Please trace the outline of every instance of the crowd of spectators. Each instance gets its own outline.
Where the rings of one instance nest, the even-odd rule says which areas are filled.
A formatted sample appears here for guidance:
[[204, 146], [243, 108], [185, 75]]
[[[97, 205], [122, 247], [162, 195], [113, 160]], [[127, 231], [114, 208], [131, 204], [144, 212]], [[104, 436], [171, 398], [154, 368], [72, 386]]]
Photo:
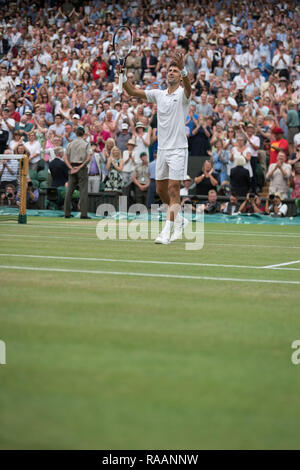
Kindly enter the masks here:
[[[40, 160], [51, 174], [53, 186], [64, 186], [69, 178], [62, 158], [66, 147], [76, 136], [76, 128], [81, 124], [85, 130], [84, 138], [92, 145], [93, 156], [89, 165], [89, 192], [115, 191], [134, 194], [137, 201], [152, 203], [155, 195], [155, 156], [158, 148], [156, 106], [118, 93], [118, 78], [115, 72], [117, 62], [112, 45], [113, 33], [120, 24], [128, 24], [133, 31], [134, 45], [126, 63], [127, 75], [136, 85], [145, 89], [156, 88], [167, 89], [167, 67], [172, 53], [179, 47], [185, 52], [185, 64], [193, 89], [186, 127], [190, 157], [207, 157], [204, 163], [199, 159], [199, 171], [192, 182], [182, 184], [188, 193], [194, 182], [197, 194], [207, 195], [213, 200], [217, 193], [224, 194], [225, 188], [233, 193], [226, 211], [238, 206], [236, 197], [245, 196], [249, 208], [258, 194], [268, 181], [270, 194], [282, 200], [288, 197], [300, 198], [300, 142], [299, 121], [300, 99], [300, 55], [299, 4], [292, 1], [198, 1], [139, 0], [131, 2], [112, 0], [27, 1], [4, 2], [0, 0], [0, 153], [28, 153], [31, 171], [37, 170]], [[9, 163], [0, 162], [1, 187], [15, 184], [16, 175], [6, 170]]]

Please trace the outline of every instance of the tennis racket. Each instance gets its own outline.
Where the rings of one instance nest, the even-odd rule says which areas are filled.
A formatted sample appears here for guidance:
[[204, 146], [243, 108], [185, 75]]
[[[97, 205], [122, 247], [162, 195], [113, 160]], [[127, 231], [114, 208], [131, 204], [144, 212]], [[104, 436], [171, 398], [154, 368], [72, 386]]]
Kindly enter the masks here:
[[[113, 48], [117, 59], [122, 67], [125, 67], [126, 59], [130, 53], [133, 45], [133, 38], [132, 33], [129, 27], [125, 26], [120, 26], [114, 34], [113, 41]], [[118, 92], [122, 94], [123, 88], [123, 73], [120, 71], [119, 78]]]

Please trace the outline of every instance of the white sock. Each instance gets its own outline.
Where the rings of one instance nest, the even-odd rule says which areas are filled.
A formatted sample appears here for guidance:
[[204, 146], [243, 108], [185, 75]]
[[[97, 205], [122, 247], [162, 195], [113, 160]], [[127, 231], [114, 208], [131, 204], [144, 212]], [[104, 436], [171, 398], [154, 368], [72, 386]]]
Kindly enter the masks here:
[[168, 235], [169, 236], [173, 227], [174, 222], [169, 220], [167, 220], [163, 229], [162, 232], [164, 235]]
[[182, 211], [179, 211], [176, 216], [175, 221], [177, 223], [178, 223], [182, 222], [183, 218], [181, 212]]

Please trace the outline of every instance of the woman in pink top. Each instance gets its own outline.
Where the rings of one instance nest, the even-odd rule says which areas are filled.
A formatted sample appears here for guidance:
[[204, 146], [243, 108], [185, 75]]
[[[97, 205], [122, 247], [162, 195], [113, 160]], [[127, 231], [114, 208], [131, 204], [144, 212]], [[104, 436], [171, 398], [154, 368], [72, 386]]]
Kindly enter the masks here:
[[293, 190], [291, 194], [291, 198], [299, 199], [300, 197], [300, 162], [299, 162], [294, 165], [294, 173], [292, 177], [291, 185], [293, 188]]

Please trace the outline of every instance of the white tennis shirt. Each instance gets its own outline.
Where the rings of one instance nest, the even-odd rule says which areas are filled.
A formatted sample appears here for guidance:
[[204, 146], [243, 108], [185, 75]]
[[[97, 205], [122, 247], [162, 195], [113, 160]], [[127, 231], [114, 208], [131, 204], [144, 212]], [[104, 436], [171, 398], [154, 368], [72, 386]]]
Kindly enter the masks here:
[[156, 89], [150, 90], [145, 90], [147, 101], [157, 103], [157, 109], [158, 131], [157, 137], [158, 139], [158, 149], [162, 149], [167, 150], [185, 148], [189, 147], [186, 135], [185, 123], [188, 113], [190, 101], [185, 95], [184, 88], [180, 86], [170, 95], [167, 90], [160, 90]]

